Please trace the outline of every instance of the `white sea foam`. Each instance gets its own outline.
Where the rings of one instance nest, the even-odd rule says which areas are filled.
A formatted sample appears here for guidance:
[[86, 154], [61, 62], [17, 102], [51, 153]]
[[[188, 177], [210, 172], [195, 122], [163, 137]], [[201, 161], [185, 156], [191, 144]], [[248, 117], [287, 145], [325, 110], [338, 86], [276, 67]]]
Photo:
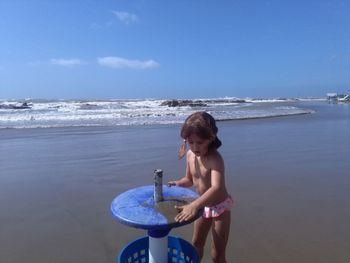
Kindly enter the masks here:
[[[89, 126], [136, 125], [171, 124], [183, 122], [188, 115], [196, 111], [208, 111], [218, 120], [228, 120], [271, 117], [289, 115], [310, 113], [310, 110], [299, 107], [297, 100], [275, 99], [242, 99], [231, 97], [223, 97], [225, 98], [205, 99], [196, 99], [191, 102], [198, 103], [196, 106], [186, 105], [178, 107], [160, 106], [165, 100], [148, 99], [128, 100], [34, 100], [28, 99], [24, 101], [8, 100], [0, 100], [0, 128], [29, 128], [52, 127]], [[20, 107], [25, 102], [30, 108]]]

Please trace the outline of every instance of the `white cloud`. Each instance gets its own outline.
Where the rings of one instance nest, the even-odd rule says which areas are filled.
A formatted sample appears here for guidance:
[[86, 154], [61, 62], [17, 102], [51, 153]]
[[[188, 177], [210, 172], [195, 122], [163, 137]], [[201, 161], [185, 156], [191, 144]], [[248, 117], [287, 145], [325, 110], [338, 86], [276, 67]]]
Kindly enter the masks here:
[[110, 57], [102, 57], [97, 59], [99, 65], [118, 69], [126, 68], [137, 69], [146, 69], [158, 67], [159, 65], [160, 64], [153, 60], [139, 61], [141, 60], [131, 60], [119, 57], [114, 57], [108, 56]]
[[112, 11], [112, 12], [119, 20], [128, 25], [129, 24], [134, 23], [138, 21], [138, 19], [137, 15], [131, 13], [120, 11]]
[[81, 60], [77, 59], [61, 59], [63, 58], [57, 59], [54, 58], [50, 60], [50, 62], [51, 64], [56, 65], [70, 67], [81, 65], [84, 63]]

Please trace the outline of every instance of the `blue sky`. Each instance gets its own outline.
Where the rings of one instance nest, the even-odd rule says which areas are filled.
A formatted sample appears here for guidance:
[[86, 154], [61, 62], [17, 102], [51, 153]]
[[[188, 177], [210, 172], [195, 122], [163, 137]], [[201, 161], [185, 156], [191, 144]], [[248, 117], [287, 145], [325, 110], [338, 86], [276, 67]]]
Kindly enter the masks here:
[[157, 1], [127, 0], [123, 1], [99, 0], [0, 0], [0, 98], [42, 98], [81, 99], [170, 98], [255, 97], [284, 97], [325, 96], [326, 92], [350, 93], [350, 0], [292, 0], [193, 1], [189, 0]]

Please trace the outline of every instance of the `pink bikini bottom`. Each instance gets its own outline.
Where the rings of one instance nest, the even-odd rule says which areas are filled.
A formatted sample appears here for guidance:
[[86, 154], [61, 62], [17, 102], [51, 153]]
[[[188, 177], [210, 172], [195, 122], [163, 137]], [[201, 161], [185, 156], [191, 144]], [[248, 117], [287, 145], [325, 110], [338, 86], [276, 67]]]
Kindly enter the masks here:
[[220, 216], [223, 212], [228, 211], [233, 207], [234, 202], [231, 196], [228, 196], [224, 201], [218, 204], [211, 207], [204, 207], [204, 211], [202, 216], [205, 218], [211, 218]]

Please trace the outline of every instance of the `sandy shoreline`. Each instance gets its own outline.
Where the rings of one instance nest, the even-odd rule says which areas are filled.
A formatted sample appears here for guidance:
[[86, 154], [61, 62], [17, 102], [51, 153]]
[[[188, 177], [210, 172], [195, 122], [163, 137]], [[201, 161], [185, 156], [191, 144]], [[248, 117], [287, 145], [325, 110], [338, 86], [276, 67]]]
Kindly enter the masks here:
[[[42, 129], [22, 130], [0, 130], [0, 187], [0, 263], [40, 262], [55, 262], [116, 262], [118, 251], [131, 240], [147, 234], [141, 230], [129, 228], [114, 221], [109, 210], [110, 203], [115, 196], [131, 188], [152, 183], [153, 169], [160, 168], [165, 171], [165, 180], [178, 178], [184, 173], [183, 161], [177, 161], [176, 157], [179, 144], [178, 125], [158, 126], [102, 128]], [[348, 263], [350, 259], [350, 233], [348, 225], [350, 214], [348, 203], [350, 196], [349, 161], [350, 145], [348, 134], [350, 135], [349, 108], [319, 108], [315, 114], [272, 119], [226, 122], [219, 122], [220, 137], [223, 142], [221, 150], [226, 162], [226, 178], [229, 191], [236, 199], [236, 205], [232, 212], [232, 227], [227, 252], [228, 262], [246, 263], [263, 262], [326, 262]], [[191, 225], [172, 230], [171, 234], [191, 240]], [[210, 241], [207, 246], [204, 262], [209, 262]]]

